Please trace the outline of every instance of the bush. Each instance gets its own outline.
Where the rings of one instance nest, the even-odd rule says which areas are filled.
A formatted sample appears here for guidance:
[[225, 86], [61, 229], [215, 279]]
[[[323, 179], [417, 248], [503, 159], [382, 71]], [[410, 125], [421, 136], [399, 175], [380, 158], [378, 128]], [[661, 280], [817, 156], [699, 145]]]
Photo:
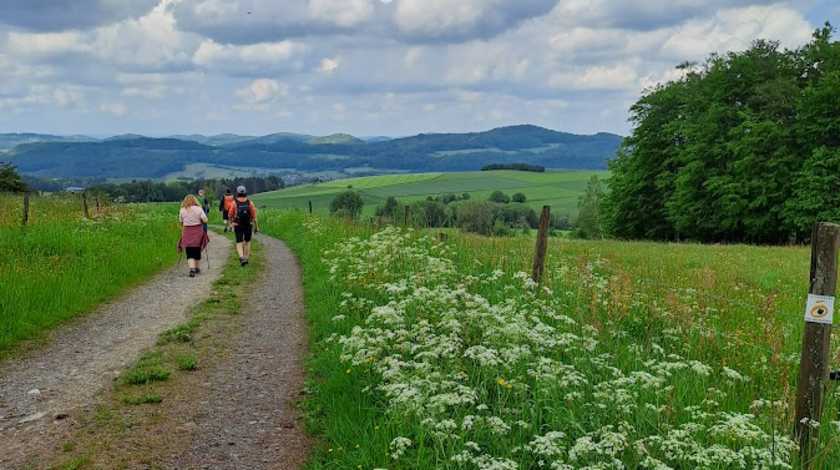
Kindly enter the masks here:
[[425, 227], [446, 227], [449, 217], [447, 210], [447, 206], [443, 203], [436, 201], [428, 201], [415, 202], [411, 207], [412, 220], [418, 225]]
[[357, 192], [348, 190], [338, 194], [330, 203], [330, 212], [335, 215], [346, 216], [354, 219], [358, 217], [360, 214], [364, 205], [361, 195]]
[[386, 199], [385, 204], [377, 208], [375, 215], [378, 217], [386, 217], [390, 219], [395, 220], [397, 215], [399, 214], [400, 205], [398, 201], [395, 197], [391, 196]]
[[0, 162], [0, 193], [5, 192], [24, 192], [28, 189], [13, 165]]
[[465, 203], [458, 207], [457, 214], [457, 226], [464, 231], [486, 235], [492, 235], [493, 233], [495, 218], [495, 208], [493, 204], [486, 202], [475, 201]]
[[512, 197], [512, 201], [518, 203], [524, 203], [528, 200], [527, 199], [526, 195], [520, 192], [519, 193], [515, 193]]
[[501, 191], [496, 191], [492, 192], [488, 200], [492, 202], [503, 204], [508, 204], [510, 201], [510, 197]]
[[535, 210], [531, 207], [519, 204], [498, 206], [496, 212], [496, 218], [500, 220], [510, 227], [521, 227], [538, 228], [539, 222], [539, 218]]
[[461, 199], [466, 201], [471, 199], [471, 194], [466, 192], [462, 194]]

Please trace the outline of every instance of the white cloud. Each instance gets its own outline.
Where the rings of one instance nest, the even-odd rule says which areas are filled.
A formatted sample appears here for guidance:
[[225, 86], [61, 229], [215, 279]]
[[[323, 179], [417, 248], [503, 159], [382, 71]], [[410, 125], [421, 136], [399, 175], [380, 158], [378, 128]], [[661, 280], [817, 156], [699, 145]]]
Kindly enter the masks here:
[[374, 13], [374, 2], [370, 0], [310, 0], [308, 6], [309, 17], [314, 20], [334, 24], [341, 27], [348, 28], [359, 25], [371, 19]]
[[249, 110], [264, 111], [268, 109], [268, 105], [288, 95], [289, 89], [288, 85], [272, 79], [262, 78], [253, 81], [247, 86], [236, 91], [235, 94], [239, 99], [241, 103], [235, 107], [239, 110]]
[[196, 65], [208, 69], [236, 75], [251, 72], [264, 72], [268, 70], [291, 70], [303, 68], [303, 60], [306, 46], [289, 40], [270, 43], [263, 43], [241, 46], [226, 44], [220, 44], [210, 39], [205, 39], [194, 54], [192, 60]]
[[319, 71], [323, 73], [330, 74], [334, 73], [338, 69], [340, 65], [338, 59], [330, 58], [325, 58], [321, 60], [319, 67]]
[[103, 103], [99, 106], [99, 110], [104, 113], [107, 113], [117, 117], [122, 117], [128, 114], [128, 109], [126, 105], [122, 103], [118, 102], [106, 102], [108, 103]]

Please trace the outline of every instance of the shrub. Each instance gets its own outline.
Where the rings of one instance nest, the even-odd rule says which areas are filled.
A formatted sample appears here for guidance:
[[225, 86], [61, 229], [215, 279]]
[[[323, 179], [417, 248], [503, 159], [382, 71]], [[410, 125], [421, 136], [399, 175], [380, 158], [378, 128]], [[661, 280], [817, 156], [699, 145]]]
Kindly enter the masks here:
[[519, 192], [515, 193], [512, 197], [512, 201], [518, 203], [525, 203], [527, 200], [526, 194]]
[[466, 192], [462, 194], [461, 199], [466, 201], [471, 199], [471, 194]]
[[501, 191], [496, 191], [492, 192], [488, 200], [495, 203], [506, 204], [510, 202], [510, 197]]
[[356, 219], [361, 212], [364, 205], [363, 199], [359, 193], [355, 191], [348, 190], [338, 194], [330, 203], [330, 213], [341, 216], [347, 216]]
[[426, 227], [441, 227], [446, 226], [449, 218], [447, 210], [447, 206], [443, 203], [436, 201], [428, 201], [415, 202], [411, 207], [412, 219], [416, 224]]
[[476, 201], [472, 201], [462, 204], [457, 211], [457, 226], [465, 231], [485, 235], [491, 235], [493, 232], [495, 217], [495, 208], [492, 203]]
[[27, 188], [14, 166], [10, 164], [0, 162], [0, 193], [5, 192], [24, 192]]
[[395, 197], [391, 196], [386, 199], [385, 204], [377, 208], [375, 215], [378, 217], [386, 217], [391, 219], [395, 219], [399, 212], [400, 205], [398, 201]]

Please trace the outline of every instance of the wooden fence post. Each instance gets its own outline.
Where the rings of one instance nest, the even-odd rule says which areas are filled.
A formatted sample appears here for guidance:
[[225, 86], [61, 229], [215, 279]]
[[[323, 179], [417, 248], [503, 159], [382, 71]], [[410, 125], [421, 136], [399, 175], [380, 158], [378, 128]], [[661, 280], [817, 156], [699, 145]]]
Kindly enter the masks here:
[[840, 225], [819, 222], [814, 228], [811, 241], [812, 246], [810, 276], [810, 286], [805, 315], [805, 327], [802, 344], [799, 379], [796, 400], [795, 435], [800, 445], [800, 455], [802, 468], [812, 468], [818, 437], [818, 424], [821, 420], [825, 389], [829, 376], [830, 339], [833, 319], [833, 306], [837, 280], [837, 258], [840, 251]]
[[548, 232], [550, 227], [550, 206], [543, 206], [539, 224], [538, 234], [536, 243], [535, 254], [533, 264], [532, 278], [534, 282], [539, 283], [541, 282], [545, 266], [545, 258], [547, 247]]
[[308, 204], [309, 214], [312, 214], [313, 212], [313, 207], [311, 199], [310, 201], [309, 199]]
[[85, 191], [83, 191], [82, 194], [82, 199], [83, 213], [85, 218], [89, 220], [89, 213], [87, 201], [87, 196]]
[[30, 192], [24, 192], [23, 206], [23, 210], [22, 225], [27, 226], [28, 225], [30, 209]]
[[98, 195], [95, 197], [96, 213], [98, 216], [101, 212], [101, 210], [100, 199]]
[[404, 222], [404, 226], [408, 226], [408, 224], [410, 213], [410, 206], [408, 205], [405, 206]]

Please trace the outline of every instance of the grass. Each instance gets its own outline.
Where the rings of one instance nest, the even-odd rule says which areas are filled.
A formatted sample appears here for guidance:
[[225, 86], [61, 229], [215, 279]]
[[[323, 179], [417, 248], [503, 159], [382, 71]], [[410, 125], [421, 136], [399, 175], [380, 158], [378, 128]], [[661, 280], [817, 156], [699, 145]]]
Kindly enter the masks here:
[[[544, 285], [550, 290], [532, 295], [512, 273], [530, 271], [533, 236], [493, 239], [452, 232], [442, 248], [425, 248], [416, 244], [394, 248], [395, 262], [362, 241], [372, 237], [372, 229], [324, 218], [274, 213], [263, 221], [262, 231], [285, 239], [301, 260], [312, 351], [306, 405], [309, 428], [324, 439], [308, 468], [463, 468], [502, 463], [507, 458], [522, 468], [541, 468], [538, 461], [566, 463], [575, 467], [622, 462], [627, 468], [653, 468], [661, 461], [673, 468], [799, 468], [789, 446], [802, 330], [802, 311], [808, 287], [809, 251], [806, 247], [768, 247], [604, 241], [551, 240]], [[840, 463], [840, 432], [836, 418], [838, 389], [830, 383], [816, 468], [832, 468]], [[472, 390], [486, 412], [472, 404], [438, 405], [421, 390], [446, 376]], [[434, 349], [433, 345], [475, 345], [523, 359], [501, 362], [446, 355], [447, 348]], [[453, 264], [446, 283], [436, 284], [419, 253], [439, 253]], [[446, 303], [451, 291], [463, 281], [467, 293], [489, 302]], [[388, 294], [390, 286], [424, 283], [435, 295], [422, 298], [422, 292]], [[567, 372], [537, 377], [533, 369], [542, 361]], [[443, 341], [436, 335], [452, 322], [462, 325], [459, 334]], [[390, 384], [420, 393], [412, 399], [388, 394]], [[391, 303], [395, 317], [372, 315], [372, 307]], [[388, 332], [409, 334], [407, 342], [387, 343]], [[345, 250], [348, 256], [338, 263], [330, 252]], [[564, 377], [565, 389], [553, 384], [548, 377]], [[540, 344], [544, 341], [569, 341], [563, 346]], [[543, 326], [513, 327], [526, 320]], [[745, 460], [759, 455], [776, 463]], [[337, 268], [335, 280], [330, 278], [330, 263]], [[398, 318], [398, 326], [386, 326], [389, 318]], [[831, 357], [839, 358], [836, 337]], [[652, 388], [640, 382], [644, 378], [658, 384]], [[480, 452], [464, 445], [475, 441]], [[544, 328], [554, 331], [540, 340]], [[540, 436], [544, 447], [533, 447]], [[457, 454], [464, 464], [452, 463]]]
[[83, 314], [164, 268], [175, 263], [177, 256], [175, 248], [178, 237], [177, 210], [175, 205], [117, 205], [105, 207], [99, 212], [90, 207], [91, 219], [83, 219], [78, 196], [32, 197], [30, 223], [25, 229], [20, 226], [22, 197], [14, 195], [1, 195], [0, 201], [0, 313], [0, 354], [7, 353], [21, 342], [42, 337], [45, 332], [66, 321]]
[[271, 208], [308, 210], [308, 202], [312, 200], [314, 211], [326, 213], [334, 196], [349, 187], [360, 192], [365, 202], [364, 214], [370, 214], [389, 197], [393, 196], [402, 202], [410, 202], [448, 193], [460, 195], [466, 192], [470, 194], [472, 199], [486, 200], [493, 191], [501, 190], [511, 195], [520, 191], [527, 196], [529, 205], [537, 209], [550, 204], [556, 214], [574, 216], [577, 212], [578, 197], [585, 191], [587, 181], [594, 174], [605, 176], [607, 172], [587, 171], [552, 171], [541, 173], [510, 171], [493, 171], [489, 172], [431, 173], [377, 176], [337, 180], [294, 187], [278, 191], [255, 195], [254, 200], [259, 205]]

